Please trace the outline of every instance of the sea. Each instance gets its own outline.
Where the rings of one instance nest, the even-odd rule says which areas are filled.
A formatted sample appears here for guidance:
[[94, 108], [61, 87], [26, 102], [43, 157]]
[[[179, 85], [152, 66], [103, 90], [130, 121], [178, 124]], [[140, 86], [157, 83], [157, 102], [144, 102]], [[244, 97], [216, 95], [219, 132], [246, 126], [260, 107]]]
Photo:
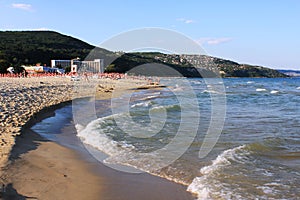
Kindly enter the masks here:
[[[185, 185], [188, 191], [195, 194], [200, 199], [300, 199], [300, 78], [233, 78], [217, 79], [161, 78], [160, 83], [168, 87], [145, 90], [134, 90], [110, 100], [81, 99], [71, 105], [58, 109], [53, 117], [46, 119], [31, 128], [49, 139], [55, 140], [60, 137], [60, 130], [68, 124], [73, 123], [77, 130], [75, 134], [89, 151], [101, 162], [110, 167], [129, 173], [147, 172], [181, 184]], [[55, 123], [58, 130], [50, 133], [48, 128]]]

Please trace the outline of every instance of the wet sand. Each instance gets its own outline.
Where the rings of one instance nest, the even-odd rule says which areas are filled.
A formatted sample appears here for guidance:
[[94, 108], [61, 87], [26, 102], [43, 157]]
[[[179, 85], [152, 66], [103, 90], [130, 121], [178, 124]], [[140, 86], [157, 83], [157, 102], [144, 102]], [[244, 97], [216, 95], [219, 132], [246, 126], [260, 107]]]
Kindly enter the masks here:
[[[43, 138], [29, 128], [34, 124], [46, 117], [52, 116], [54, 109], [58, 108], [57, 104], [71, 100], [71, 96], [58, 100], [50, 106], [39, 109], [33, 113], [34, 117], [29, 117], [19, 128], [15, 134], [11, 134], [5, 126], [0, 127], [6, 132], [5, 136], [11, 135], [11, 143], [4, 144], [15, 144], [12, 150], [8, 152], [9, 158], [8, 162], [2, 167], [1, 174], [1, 180], [2, 184], [0, 194], [3, 199], [103, 199], [111, 200], [120, 199], [146, 199], [194, 199], [191, 194], [185, 191], [185, 187], [167, 180], [144, 173], [140, 174], [132, 174], [116, 171], [98, 162], [86, 152], [82, 149], [75, 150], [61, 145]], [[40, 80], [26, 80], [30, 84], [38, 84]], [[56, 89], [66, 81], [64, 80], [59, 83], [50, 83], [54, 85], [57, 84], [54, 88]], [[64, 91], [73, 84], [66, 83]], [[76, 130], [71, 127], [68, 131], [71, 133]], [[14, 118], [19, 119], [17, 113]], [[28, 103], [33, 101], [29, 98]], [[19, 90], [17, 86], [14, 90]], [[1, 137], [5, 138], [2, 133]], [[2, 156], [4, 151], [2, 150]]]

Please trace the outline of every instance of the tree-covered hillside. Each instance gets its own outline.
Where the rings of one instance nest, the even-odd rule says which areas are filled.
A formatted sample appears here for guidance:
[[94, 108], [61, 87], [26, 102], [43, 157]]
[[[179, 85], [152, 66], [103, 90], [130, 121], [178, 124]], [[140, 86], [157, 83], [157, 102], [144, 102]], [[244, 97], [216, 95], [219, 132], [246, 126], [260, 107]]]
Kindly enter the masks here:
[[[51, 31], [0, 31], [0, 71], [5, 72], [7, 68], [11, 66], [30, 65], [34, 65], [37, 63], [45, 64], [49, 66], [51, 59], [72, 59], [78, 57], [84, 59], [89, 53], [95, 47], [75, 38]], [[103, 53], [107, 53], [107, 51], [102, 49]]]

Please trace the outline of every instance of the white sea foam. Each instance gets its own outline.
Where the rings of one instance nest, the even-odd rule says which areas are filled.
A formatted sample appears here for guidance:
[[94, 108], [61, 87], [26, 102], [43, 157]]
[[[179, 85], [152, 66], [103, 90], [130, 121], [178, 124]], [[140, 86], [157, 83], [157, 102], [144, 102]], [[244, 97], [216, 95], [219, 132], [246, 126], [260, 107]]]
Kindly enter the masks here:
[[266, 89], [262, 88], [257, 88], [256, 90], [257, 92], [261, 92], [268, 91]]
[[298, 90], [300, 90], [300, 87], [295, 88]]
[[[84, 143], [94, 148], [99, 150], [109, 156], [103, 160], [104, 163], [111, 164], [121, 164], [119, 165], [134, 167], [134, 168], [148, 172], [151, 172], [152, 168], [156, 169], [160, 167], [160, 164], [164, 162], [163, 159], [161, 163], [154, 159], [155, 158], [159, 158], [160, 156], [154, 153], [146, 157], [140, 156], [136, 147], [125, 140], [119, 141], [114, 140], [113, 137], [117, 135], [115, 128], [116, 128], [115, 120], [120, 120], [125, 122], [125, 118], [129, 118], [127, 114], [115, 114], [105, 117], [99, 118], [89, 123], [83, 130], [81, 126], [78, 126], [80, 131], [78, 131], [77, 135], [82, 141]], [[128, 128], [132, 128], [129, 122]], [[149, 156], [152, 157], [154, 158], [149, 160]], [[149, 132], [153, 129], [149, 128]]]
[[220, 94], [220, 92], [213, 90], [205, 90], [200, 93], [207, 93], [216, 94]]
[[75, 127], [78, 133], [79, 132], [81, 131], [84, 130], [85, 127], [79, 124], [76, 124]]
[[[245, 147], [244, 145], [231, 149], [225, 150], [222, 154], [218, 155], [218, 157], [214, 160], [213, 160], [211, 165], [207, 166], [204, 167], [200, 169], [200, 172], [205, 175], [206, 174], [208, 174], [213, 173], [218, 170], [218, 169], [231, 164], [230, 160], [240, 161], [241, 160], [237, 154], [236, 156], [236, 152], [241, 149]], [[237, 158], [239, 159], [236, 159]]]
[[179, 86], [177, 83], [173, 89], [172, 87], [172, 91], [181, 91], [185, 88]]
[[247, 81], [247, 84], [251, 84], [255, 82], [253, 81]]
[[117, 155], [122, 154], [131, 150], [134, 149], [134, 146], [126, 143], [127, 142], [122, 141], [118, 142], [115, 141], [105, 134], [105, 132], [110, 132], [112, 128], [112, 127], [109, 125], [113, 123], [113, 117], [116, 115], [110, 115], [112, 116], [102, 117], [104, 118], [99, 118], [89, 123], [84, 129], [79, 125], [77, 125], [78, 129], [77, 134], [78, 138], [79, 136], [83, 142], [103, 152], [108, 155], [113, 156]]
[[[213, 195], [214, 196], [218, 196], [222, 199], [227, 199], [234, 194], [232, 194], [232, 191], [228, 190], [222, 186], [222, 183], [215, 179], [214, 175], [218, 174], [219, 170], [220, 170], [225, 167], [231, 165], [231, 161], [243, 162], [243, 159], [241, 159], [246, 153], [246, 151], [241, 151], [244, 149], [245, 145], [243, 145], [238, 147], [231, 149], [226, 150], [219, 155], [215, 160], [213, 160], [211, 165], [207, 166], [201, 168], [200, 171], [202, 174], [202, 176], [194, 178], [194, 179], [190, 185], [188, 186], [187, 191], [197, 194], [199, 200], [205, 199], [209, 200], [210, 199], [214, 199]], [[241, 155], [237, 155], [237, 152], [241, 153]], [[238, 197], [237, 193], [234, 197]]]
[[149, 95], [151, 96], [147, 96], [139, 100], [147, 100], [154, 99], [159, 97], [159, 95]]
[[199, 81], [192, 81], [190, 82], [196, 85], [199, 85], [203, 82]]
[[259, 186], [256, 188], [262, 190], [264, 194], [265, 194], [270, 198], [264, 198], [267, 199], [271, 199], [270, 196], [274, 196], [275, 198], [276, 194], [278, 194], [281, 192], [276, 188], [281, 187], [282, 187], [282, 184], [276, 183], [267, 183], [262, 186]]
[[148, 107], [153, 103], [150, 101], [145, 101], [147, 102], [142, 102], [131, 105], [131, 108], [140, 107]]
[[172, 104], [174, 105], [160, 106], [156, 106], [150, 109], [152, 111], [156, 111], [168, 109], [177, 108], [177, 107], [180, 108], [180, 106], [176, 104]]
[[166, 109], [166, 107], [162, 106], [156, 106], [150, 109], [153, 111], [162, 110], [162, 109]]
[[266, 176], [272, 177], [274, 174], [266, 170], [263, 171], [265, 172], [261, 173]]
[[269, 93], [274, 94], [276, 94], [280, 91], [274, 90], [273, 90]]
[[274, 194], [275, 192], [271, 187], [265, 186], [258, 186], [257, 189], [259, 189], [263, 191], [263, 193], [268, 194]]
[[280, 183], [274, 182], [270, 182], [272, 183], [267, 183], [263, 185], [272, 186], [282, 186], [282, 184]]

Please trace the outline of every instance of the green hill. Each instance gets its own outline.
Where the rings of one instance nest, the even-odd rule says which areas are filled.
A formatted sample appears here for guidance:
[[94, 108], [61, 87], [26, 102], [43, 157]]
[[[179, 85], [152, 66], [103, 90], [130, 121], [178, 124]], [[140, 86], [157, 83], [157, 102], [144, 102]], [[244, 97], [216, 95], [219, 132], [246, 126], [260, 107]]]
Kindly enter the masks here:
[[165, 54], [157, 52], [141, 53], [114, 53], [105, 49], [95, 47], [78, 39], [52, 31], [0, 31], [0, 73], [6, 73], [8, 67], [12, 66], [14, 67], [24, 65], [34, 65], [38, 63], [50, 65], [50, 59], [72, 59], [78, 57], [82, 60], [92, 60], [96, 58], [103, 58], [106, 68], [106, 72], [114, 72], [125, 73], [137, 66], [144, 65], [132, 73], [138, 74], [160, 76], [176, 76], [179, 74], [164, 69], [161, 65], [167, 65], [179, 72], [184, 76], [189, 77], [213, 76], [213, 72], [220, 71], [223, 77], [285, 77], [287, 76], [275, 70], [258, 66], [242, 65], [235, 62], [209, 56], [201, 55], [177, 55]]
[[[2, 31], [0, 34], [0, 72], [6, 72], [6, 68], [10, 66], [30, 65], [34, 65], [37, 63], [45, 64], [49, 66], [51, 59], [72, 59], [78, 57], [84, 59], [89, 53], [95, 47], [78, 39], [55, 32], [51, 31]], [[103, 53], [107, 53], [108, 51], [102, 49]]]

